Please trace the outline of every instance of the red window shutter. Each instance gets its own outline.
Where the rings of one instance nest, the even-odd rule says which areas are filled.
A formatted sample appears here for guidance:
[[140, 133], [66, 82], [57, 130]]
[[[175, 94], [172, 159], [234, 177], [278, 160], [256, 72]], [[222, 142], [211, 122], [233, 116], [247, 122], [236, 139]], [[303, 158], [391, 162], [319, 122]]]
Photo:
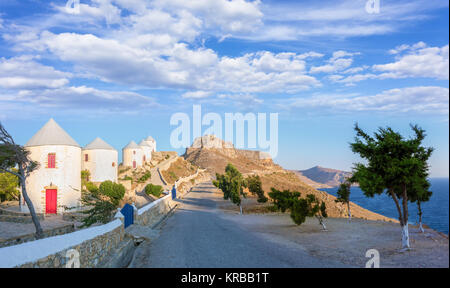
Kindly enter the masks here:
[[56, 163], [55, 158], [56, 160], [56, 155], [54, 153], [50, 153], [49, 155], [48, 153], [48, 168], [56, 168]]
[[88, 158], [89, 158], [87, 153], [86, 155], [85, 153], [85, 162], [88, 162]]

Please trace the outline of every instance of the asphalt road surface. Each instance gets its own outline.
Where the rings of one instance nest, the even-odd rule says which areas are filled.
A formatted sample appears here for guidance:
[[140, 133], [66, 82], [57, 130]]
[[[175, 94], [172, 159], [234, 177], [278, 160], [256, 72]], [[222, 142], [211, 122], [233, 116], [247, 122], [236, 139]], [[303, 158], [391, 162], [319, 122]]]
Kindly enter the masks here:
[[249, 268], [272, 267], [342, 267], [345, 265], [329, 260], [316, 258], [294, 245], [269, 241], [256, 231], [249, 231], [243, 225], [239, 224], [238, 218], [230, 219], [241, 215], [225, 212], [218, 208], [218, 204], [222, 200], [213, 192], [215, 188], [211, 183], [204, 183], [196, 187], [180, 201], [180, 205], [170, 217], [162, 224], [159, 238], [151, 243], [143, 244], [136, 249], [135, 259], [130, 267], [178, 267], [182, 268], [213, 267]]

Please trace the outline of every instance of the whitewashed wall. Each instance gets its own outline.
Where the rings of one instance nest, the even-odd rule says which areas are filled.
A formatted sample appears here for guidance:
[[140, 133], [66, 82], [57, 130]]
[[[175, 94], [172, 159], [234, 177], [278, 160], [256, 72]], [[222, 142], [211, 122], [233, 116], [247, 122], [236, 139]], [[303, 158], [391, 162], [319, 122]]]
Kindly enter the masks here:
[[152, 158], [152, 147], [148, 146], [143, 146], [145, 145], [141, 146], [140, 146], [143, 152], [143, 156], [144, 154], [146, 158], [146, 162], [150, 162]]
[[[101, 182], [109, 180], [117, 183], [118, 167], [118, 153], [116, 150], [100, 149], [95, 149], [91, 150], [82, 150], [82, 155], [81, 160], [82, 166], [82, 170], [90, 170], [90, 181], [95, 182]], [[88, 162], [85, 161], [85, 157], [86, 153], [88, 156]]]
[[[64, 212], [64, 208], [61, 206], [76, 207], [80, 206], [81, 192], [81, 148], [73, 146], [53, 145], [26, 147], [31, 152], [30, 157], [33, 160], [39, 162], [40, 166], [27, 179], [26, 185], [27, 191], [35, 207], [36, 213], [45, 213], [45, 208], [46, 203], [45, 199], [45, 189], [57, 189], [57, 212], [60, 213]], [[56, 168], [47, 168], [48, 153], [56, 153]], [[23, 212], [28, 212], [28, 207], [21, 202], [21, 208]]]
[[136, 162], [137, 167], [142, 166], [143, 154], [143, 150], [141, 149], [133, 148], [131, 149], [124, 149], [122, 150], [123, 156], [123, 165], [129, 167], [133, 167], [133, 161], [137, 161]]

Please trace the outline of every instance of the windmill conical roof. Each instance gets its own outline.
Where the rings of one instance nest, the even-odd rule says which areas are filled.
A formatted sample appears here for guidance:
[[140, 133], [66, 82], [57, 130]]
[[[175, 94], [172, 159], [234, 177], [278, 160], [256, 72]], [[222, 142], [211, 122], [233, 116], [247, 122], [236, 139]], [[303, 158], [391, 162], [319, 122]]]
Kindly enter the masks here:
[[103, 140], [101, 138], [97, 137], [90, 143], [83, 148], [83, 150], [93, 150], [97, 149], [108, 150], [115, 150], [114, 148]]
[[80, 147], [80, 145], [63, 129], [52, 119], [51, 119], [28, 141], [25, 145], [25, 147], [37, 146], [52, 145], [63, 145]]
[[140, 145], [139, 147], [134, 141], [130, 141], [123, 149], [140, 149]]
[[145, 141], [147, 140], [142, 140], [139, 144], [139, 146], [146, 146], [150, 147], [150, 145]]

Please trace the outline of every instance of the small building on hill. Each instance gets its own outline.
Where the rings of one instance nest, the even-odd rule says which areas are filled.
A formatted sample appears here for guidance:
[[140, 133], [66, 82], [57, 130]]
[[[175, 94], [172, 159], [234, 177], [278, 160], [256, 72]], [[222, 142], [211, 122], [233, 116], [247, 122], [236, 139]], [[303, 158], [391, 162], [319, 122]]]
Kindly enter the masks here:
[[[35, 207], [37, 213], [55, 214], [64, 212], [64, 206], [69, 207], [79, 207], [81, 196], [81, 146], [51, 118], [24, 146], [30, 153], [30, 158], [39, 163], [39, 167], [34, 171], [27, 178], [26, 184], [27, 192]], [[29, 211], [22, 196], [20, 203], [22, 212]]]
[[116, 149], [115, 149], [103, 140], [97, 137], [97, 138], [87, 145], [82, 149], [82, 157], [81, 161], [82, 165], [82, 170], [87, 170], [90, 172], [90, 176], [88, 180], [94, 182], [101, 182], [109, 180], [117, 183], [118, 171], [118, 153]]
[[144, 140], [142, 141], [144, 141], [151, 147], [152, 151], [152, 152], [156, 152], [156, 142], [154, 138], [150, 136], [149, 136]]
[[123, 166], [128, 167], [136, 168], [141, 166], [143, 165], [144, 155], [142, 148], [133, 141], [132, 140], [129, 144], [122, 149], [123, 161]]
[[139, 143], [139, 145], [143, 152], [143, 163], [150, 162], [152, 158], [152, 146], [149, 145], [147, 141], [143, 140]]

